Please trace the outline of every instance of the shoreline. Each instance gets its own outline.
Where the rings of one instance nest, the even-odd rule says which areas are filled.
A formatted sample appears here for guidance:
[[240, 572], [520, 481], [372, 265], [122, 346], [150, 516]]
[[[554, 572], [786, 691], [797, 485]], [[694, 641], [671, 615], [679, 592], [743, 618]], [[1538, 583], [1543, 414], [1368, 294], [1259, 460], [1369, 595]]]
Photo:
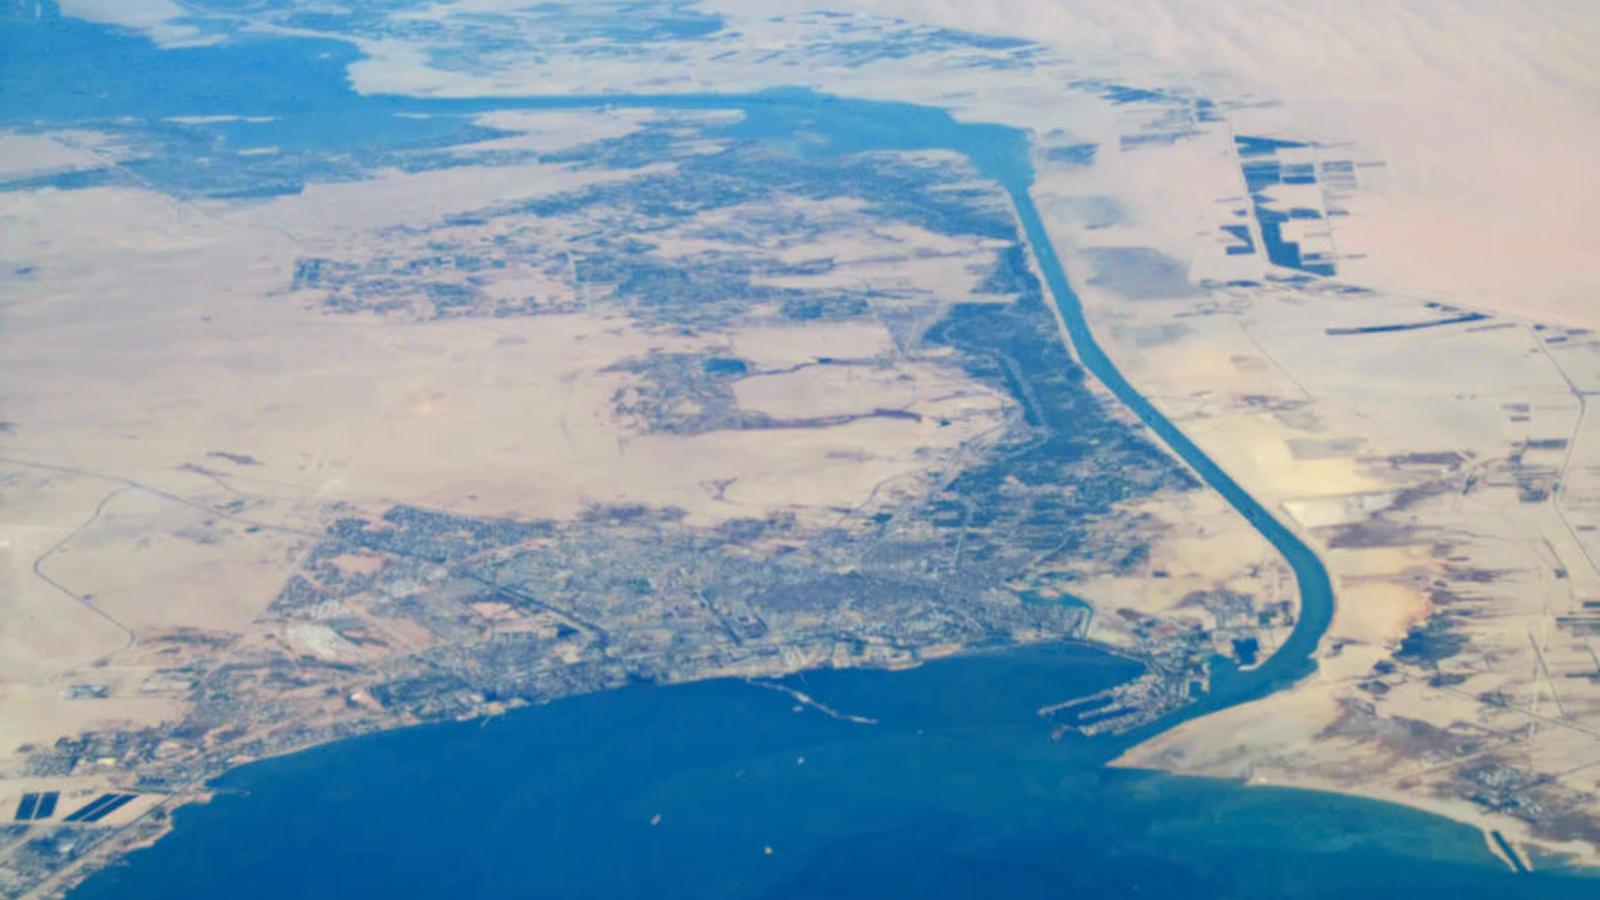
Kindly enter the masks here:
[[[71, 897], [77, 888], [106, 869], [125, 864], [129, 854], [152, 847], [179, 828], [182, 811], [209, 804], [223, 795], [249, 798], [249, 790], [219, 785], [219, 781], [243, 770], [318, 751], [334, 751], [356, 742], [391, 737], [402, 732], [473, 725], [481, 729], [498, 718], [637, 688], [649, 690], [736, 683], [792, 698], [801, 706], [833, 720], [856, 725], [881, 725], [877, 718], [856, 714], [842, 714], [826, 701], [772, 681], [817, 672], [902, 674], [942, 663], [998, 657], [1056, 646], [1135, 663], [1139, 660], [1114, 644], [1064, 637], [1009, 645], [943, 649], [908, 664], [810, 667], [774, 673], [745, 675], [724, 673], [704, 678], [619, 687], [558, 697], [541, 703], [521, 703], [478, 715], [439, 721], [398, 721], [328, 741], [314, 742], [228, 767], [194, 788], [166, 796], [126, 827], [142, 825], [147, 829], [132, 842], [108, 841], [37, 887], [28, 897]], [[1519, 820], [1484, 812], [1463, 801], [1425, 798], [1393, 788], [1358, 789], [1310, 778], [1246, 778], [1180, 771], [1172, 768], [1127, 762], [1125, 757], [1145, 743], [1111, 735], [1080, 740], [1106, 749], [1093, 767], [1234, 785], [1237, 789], [1268, 788], [1308, 795], [1328, 795], [1412, 811], [1477, 830], [1484, 838], [1484, 852], [1515, 871], [1491, 835], [1502, 833], [1532, 872], [1550, 871], [1529, 856], [1527, 846], [1563, 858], [1559, 871], [1600, 880], [1600, 857], [1584, 844], [1563, 847], [1534, 837]], [[1039, 744], [1052, 744], [1049, 728], [1040, 722]], [[156, 829], [148, 816], [158, 809], [166, 814]]]
[[[184, 811], [203, 806], [224, 795], [250, 799], [250, 788], [219, 785], [214, 778], [203, 791], [174, 795], [160, 805], [170, 813], [159, 831], [147, 834], [136, 843], [98, 849], [72, 870], [63, 872], [37, 892], [36, 896], [73, 896], [72, 891], [107, 868], [121, 865], [129, 854], [150, 847], [178, 828]], [[1176, 773], [1156, 768], [1119, 765], [1116, 759], [1096, 761], [1079, 759], [1079, 764], [1087, 762], [1086, 772], [1103, 767], [1199, 782], [1227, 783], [1239, 790], [1263, 786], [1302, 796], [1297, 800], [1316, 806], [1315, 794], [1333, 794], [1378, 808], [1404, 809], [1444, 821], [1471, 826], [1483, 833], [1485, 855], [1506, 862], [1490, 841], [1491, 831], [1507, 831], [1504, 823], [1466, 821], [1445, 808], [1428, 808], [1412, 802], [1324, 787], [1274, 782], [1270, 784], [1237, 779]], [[422, 730], [412, 725], [433, 730], [463, 730], [474, 723], [478, 729], [499, 716], [520, 711], [535, 714], [556, 706], [617, 694], [622, 688], [560, 698], [546, 703], [509, 709], [502, 713], [450, 721], [402, 724], [305, 747], [246, 763], [228, 770], [219, 778], [261, 765], [269, 765], [314, 751], [349, 752], [350, 745], [365, 741], [394, 739], [403, 732], [412, 733]], [[958, 652], [928, 660], [911, 667], [863, 667], [815, 670], [849, 673], [883, 673], [892, 677], [934, 665], [993, 657], [1060, 644], [1112, 656], [1110, 651], [1080, 642], [1044, 642], [992, 650], [986, 647], [973, 654]], [[635, 686], [627, 690], [653, 691], [663, 688], [698, 688], [705, 690], [736, 685], [756, 689], [762, 694], [788, 693], [748, 678], [728, 676], [709, 679]], [[861, 724], [829, 713], [821, 700], [803, 706], [825, 718], [848, 724]], [[1566, 873], [1600, 878], [1600, 871], [1572, 866]], [[1087, 746], [1115, 744], [1115, 739], [1082, 739]], [[1039, 747], [1052, 745], [1042, 726], [1037, 740]], [[1062, 758], [1063, 770], [1071, 770], [1075, 763]], [[1550, 869], [1531, 862], [1534, 873]], [[1525, 860], [1528, 854], [1519, 846], [1517, 850]]]
[[[1132, 732], [1112, 767], [1136, 748], [1207, 716], [1255, 702], [1302, 684], [1317, 670], [1319, 648], [1336, 606], [1327, 559], [1307, 542], [1298, 523], [1273, 512], [1244, 489], [1161, 410], [1129, 382], [1094, 337], [1085, 306], [1073, 289], [1032, 196], [1036, 180], [1030, 164], [1021, 163], [1027, 177], [997, 174], [988, 167], [1013, 165], [989, 143], [1023, 136], [1024, 153], [1037, 149], [1029, 132], [1016, 128], [956, 121], [945, 107], [908, 103], [881, 103], [828, 94], [779, 91], [755, 94], [635, 95], [548, 98], [520, 97], [431, 100], [398, 95], [380, 98], [398, 107], [428, 109], [580, 108], [590, 104], [740, 109], [803, 103], [817, 109], [833, 104], [877, 114], [906, 108], [924, 126], [929, 111], [946, 116], [962, 136], [982, 135], [969, 145], [934, 146], [964, 155], [1008, 193], [1030, 259], [1040, 274], [1063, 340], [1075, 358], [1193, 473], [1212, 487], [1269, 542], [1294, 571], [1299, 597], [1293, 628], [1267, 658], [1246, 669], [1219, 664], [1213, 671], [1213, 690]], [[1285, 778], [1275, 775], [1272, 785], [1392, 803], [1482, 828], [1491, 854], [1497, 850], [1488, 835], [1501, 832], [1524, 843], [1548, 847], [1520, 828], [1518, 820], [1477, 811], [1463, 800], [1438, 799], [1393, 788], [1338, 785], [1306, 774]], [[103, 866], [129, 851], [151, 844], [174, 827], [172, 812], [215, 797], [214, 791], [197, 787], [194, 794], [180, 792], [150, 807], [166, 814], [159, 831], [114, 848], [98, 848], [90, 855], [104, 853]], [[787, 693], [797, 701], [836, 718], [857, 721], [866, 717], [841, 714], [804, 693], [747, 679], [749, 683]], [[417, 724], [450, 724], [449, 720], [373, 722], [376, 727], [349, 737], [366, 737]], [[345, 737], [312, 742], [242, 764], [247, 765], [344, 742]], [[1253, 784], [1253, 778], [1235, 779], [1223, 774], [1185, 773], [1176, 768], [1137, 766], [1157, 771]], [[148, 811], [122, 828], [155, 827]], [[452, 720], [486, 722], [500, 713], [495, 710]], [[1600, 865], [1600, 853], [1586, 843], [1586, 865]], [[674, 683], [691, 683], [736, 676], [714, 673]], [[1082, 642], [1105, 652], [1119, 653], [1115, 645]], [[954, 649], [952, 657], [984, 652]], [[537, 706], [573, 697], [560, 695]]]

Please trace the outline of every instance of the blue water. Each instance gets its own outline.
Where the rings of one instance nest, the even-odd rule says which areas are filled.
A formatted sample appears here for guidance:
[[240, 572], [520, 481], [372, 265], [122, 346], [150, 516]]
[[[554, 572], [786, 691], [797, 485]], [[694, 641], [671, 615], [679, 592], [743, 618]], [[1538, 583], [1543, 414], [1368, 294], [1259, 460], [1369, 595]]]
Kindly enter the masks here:
[[[1026, 137], [1012, 128], [958, 123], [941, 110], [784, 90], [739, 96], [625, 96], [459, 100], [355, 96], [343, 80], [352, 52], [342, 44], [266, 39], [163, 52], [127, 32], [59, 20], [33, 26], [0, 20], [0, 122], [13, 129], [89, 125], [124, 131], [150, 150], [139, 171], [144, 182], [169, 189], [244, 195], [296, 190], [306, 179], [360, 177], [361, 167], [400, 149], [447, 145], [483, 136], [471, 114], [492, 108], [615, 105], [744, 111], [731, 133], [781, 142], [794, 152], [833, 154], [878, 149], [951, 149], [1007, 190], [1081, 361], [1207, 484], [1218, 491], [1284, 554], [1300, 584], [1302, 615], [1288, 640], [1258, 668], [1238, 672], [1221, 660], [1209, 694], [1129, 739], [1051, 743], [1033, 709], [1129, 679], [1132, 665], [1089, 650], [1027, 650], [938, 663], [910, 673], [830, 672], [807, 675], [804, 688], [838, 709], [882, 719], [867, 727], [792, 708], [784, 694], [734, 682], [639, 688], [567, 700], [486, 723], [432, 727], [361, 739], [243, 768], [223, 777], [218, 802], [178, 812], [175, 834], [88, 882], [75, 897], [657, 896], [722, 897], [1051, 895], [1177, 897], [1401, 895], [1593, 897], [1594, 883], [1539, 874], [1511, 879], [1485, 851], [1476, 831], [1404, 810], [1345, 799], [1108, 770], [1101, 764], [1131, 740], [1197, 715], [1263, 696], [1304, 676], [1333, 609], [1328, 576], [1313, 554], [1131, 387], [1095, 341], [1028, 193], [1033, 178]], [[183, 147], [280, 146], [282, 159], [237, 158], [218, 171], [186, 164]], [[172, 125], [165, 116], [270, 115], [269, 122]]]
[[1134, 666], [1085, 648], [1039, 648], [938, 662], [907, 672], [818, 672], [795, 683], [841, 712], [877, 717], [876, 726], [844, 722], [795, 705], [784, 694], [734, 681], [632, 688], [564, 700], [490, 721], [415, 728], [341, 743], [230, 772], [212, 804], [179, 810], [174, 834], [85, 883], [74, 899], [463, 897], [660, 898], [861, 898], [916, 897], [1251, 898], [1448, 897], [1468, 900], [1593, 897], [1597, 882], [1542, 873], [1515, 877], [1488, 855], [1477, 831], [1414, 812], [1350, 799], [1106, 769], [1100, 764], [1114, 747], [1081, 740], [1051, 743], [1035, 707], [1127, 678]]

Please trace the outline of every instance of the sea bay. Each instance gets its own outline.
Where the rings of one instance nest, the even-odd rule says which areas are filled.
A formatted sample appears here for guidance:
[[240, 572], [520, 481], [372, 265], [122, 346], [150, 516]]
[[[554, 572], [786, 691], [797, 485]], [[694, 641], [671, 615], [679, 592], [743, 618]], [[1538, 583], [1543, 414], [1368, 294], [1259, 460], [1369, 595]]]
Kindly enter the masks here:
[[[979, 652], [905, 671], [831, 670], [793, 676], [782, 683], [849, 720], [769, 686], [728, 680], [634, 687], [564, 699], [485, 720], [431, 725], [372, 735], [242, 767], [220, 777], [212, 803], [178, 809], [172, 834], [88, 880], [73, 897], [525, 897], [859, 897], [1045, 893], [1102, 897], [1344, 897], [1359, 890], [1376, 896], [1593, 897], [1595, 880], [1556, 872], [1511, 876], [1475, 829], [1398, 807], [1313, 792], [1258, 788], [1105, 767], [1130, 739], [1052, 738], [1037, 708], [1099, 691], [1137, 675], [1139, 665], [1084, 646], [1053, 645]], [[1301, 580], [1298, 626], [1272, 659], [1243, 673], [1220, 663], [1207, 695], [1143, 731], [1266, 695], [1304, 677], [1333, 607], [1332, 589], [1317, 557], [1139, 396], [1094, 343], [1028, 193], [1032, 178], [1025, 136], [1011, 129], [960, 123], [934, 108], [840, 99], [798, 90], [722, 95], [430, 99], [356, 96], [341, 80], [349, 52], [302, 40], [159, 52], [125, 36], [77, 25], [10, 47], [124, 92], [107, 95], [41, 77], [30, 95], [0, 109], [9, 122], [137, 114], [152, 141], [165, 140], [170, 116], [240, 116], [182, 127], [250, 139], [305, 155], [293, 164], [249, 155], [221, 174], [154, 159], [124, 166], [148, 184], [213, 196], [268, 196], [323, 179], [360, 177], [366, 168], [326, 162], [328, 148], [363, 149], [375, 166], [391, 147], [447, 146], [491, 135], [472, 118], [488, 110], [614, 106], [739, 111], [729, 139], [779, 141], [797, 152], [837, 155], [882, 150], [955, 150], [1010, 194], [1024, 235], [1085, 366], [1282, 551]], [[284, 58], [308, 64], [259, 84], [236, 77]], [[168, 71], [151, 61], [189, 55]]]
[[829, 671], [794, 677], [787, 684], [839, 713], [879, 720], [868, 725], [833, 717], [768, 687], [727, 680], [671, 686], [640, 685], [517, 711], [491, 720], [428, 726], [369, 736], [243, 767], [220, 778], [213, 802], [179, 809], [172, 834], [90, 879], [74, 898], [471, 896], [476, 897], [835, 897], [1019, 895], [1118, 897], [1345, 897], [1352, 893], [1490, 898], [1594, 896], [1594, 879], [1548, 872], [1512, 876], [1474, 829], [1400, 807], [1305, 791], [1253, 787], [1104, 767], [1119, 742], [1069, 737], [1054, 743], [1036, 707], [1104, 687], [1130, 674], [1132, 664], [1086, 647], [1047, 646], [951, 658], [906, 671]]

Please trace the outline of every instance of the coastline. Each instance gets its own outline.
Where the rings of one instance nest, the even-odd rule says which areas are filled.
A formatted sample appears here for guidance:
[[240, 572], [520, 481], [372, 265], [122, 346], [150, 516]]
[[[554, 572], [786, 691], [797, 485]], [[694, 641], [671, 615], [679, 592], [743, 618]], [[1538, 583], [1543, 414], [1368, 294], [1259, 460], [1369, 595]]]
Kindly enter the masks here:
[[[1140, 757], [1197, 729], [1205, 719], [1271, 696], [1282, 696], [1282, 690], [1307, 683], [1322, 652], [1321, 637], [1335, 613], [1328, 561], [1295, 518], [1284, 512], [1282, 506], [1246, 493], [1230, 472], [1204, 452], [1205, 441], [1192, 438], [1161, 405], [1163, 399], [1133, 387], [1138, 377], [1127, 378], [1112, 360], [1122, 348], [1101, 349], [1090, 322], [1099, 323], [1074, 292], [1045, 223], [1034, 204], [1032, 175], [1022, 184], [1002, 182], [1013, 200], [1013, 209], [1025, 232], [1036, 232], [1025, 238], [1033, 264], [1042, 272], [1064, 340], [1080, 361], [1098, 360], [1106, 376], [1090, 367], [1101, 384], [1133, 411], [1202, 479], [1224, 485], [1245, 499], [1234, 507], [1262, 534], [1279, 534], [1272, 544], [1302, 559], [1293, 567], [1303, 596], [1308, 584], [1319, 598], [1325, 590], [1327, 604], [1313, 603], [1309, 615], [1302, 606], [1289, 639], [1280, 644], [1266, 661], [1238, 673], [1221, 667], [1221, 685], [1212, 697], [1187, 705], [1134, 734], [1140, 745], [1128, 748], [1113, 764], [1145, 768]], [[1424, 793], [1380, 785], [1349, 785], [1308, 772], [1274, 773], [1269, 781], [1275, 786], [1291, 786], [1355, 797], [1370, 797], [1424, 811], [1482, 828], [1486, 837], [1493, 831], [1504, 832], [1520, 843], [1550, 847], [1513, 817], [1485, 813], [1463, 800], [1432, 797]], [[756, 102], [762, 97], [707, 94], [667, 101], [690, 108], [720, 108], [717, 103]], [[551, 105], [579, 107], [584, 103], [649, 103], [649, 97], [567, 97]], [[518, 98], [451, 101], [443, 106], [468, 110], [481, 103], [484, 108], [515, 108]], [[158, 805], [166, 811], [206, 800], [210, 792], [178, 795]], [[1597, 864], [1597, 852], [1591, 844], [1576, 844], [1575, 856], [1589, 865]], [[1266, 776], [1241, 778], [1225, 770], [1207, 776], [1246, 784], [1267, 782]], [[407, 727], [415, 722], [393, 721], [356, 737]], [[1197, 465], [1167, 440], [1173, 436], [1204, 464]], [[282, 753], [289, 756], [328, 743], [318, 741]], [[1169, 766], [1148, 766], [1163, 771], [1186, 772], [1182, 763]], [[780, 92], [764, 99], [776, 103], [791, 102]], [[153, 841], [158, 834], [142, 838], [139, 847]], [[922, 107], [917, 116], [932, 108], [944, 113], [943, 107]], [[173, 826], [169, 815], [160, 834]], [[107, 858], [121, 851], [105, 848]], [[708, 673], [707, 678], [723, 677], [724, 673]], [[542, 101], [524, 98], [531, 107]], [[834, 99], [822, 95], [823, 103]], [[1025, 153], [1039, 149], [1030, 145]], [[949, 652], [961, 656], [960, 648]], [[1079, 347], [1080, 334], [1086, 343]]]
[[[1028, 194], [1032, 186], [1031, 175], [1019, 181], [1014, 170], [1007, 176], [991, 172], [1011, 196], [1031, 255], [1054, 302], [1050, 304], [1062, 328], [1064, 341], [1095, 378], [1143, 421], [1173, 452], [1214, 489], [1225, 488], [1222, 493], [1242, 516], [1265, 535], [1279, 551], [1300, 561], [1294, 567], [1303, 599], [1308, 584], [1315, 601], [1307, 614], [1303, 600], [1293, 634], [1265, 663], [1228, 676], [1227, 688], [1180, 708], [1134, 733], [1127, 742], [1133, 745], [1169, 733], [1185, 723], [1260, 699], [1309, 676], [1312, 655], [1332, 613], [1332, 595], [1327, 574], [1316, 554], [1219, 467], [1131, 385], [1096, 341], [1086, 314], [1071, 287], [1050, 238]], [[600, 102], [647, 106], [660, 103], [691, 108], [724, 108], [744, 102], [783, 104], [795, 98], [781, 94], [747, 98], [714, 95], [650, 97], [554, 98], [557, 107], [577, 107]], [[1460, 804], [1433, 804], [1401, 792], [1368, 795], [1308, 779], [1303, 783], [1278, 784], [1357, 797], [1369, 796], [1478, 826], [1498, 823], [1500, 830], [1517, 834], [1515, 825], [1487, 817], [1468, 817]], [[489, 100], [446, 101], [446, 106], [516, 107], [520, 105], [538, 106], [548, 101], [536, 98], [501, 98]], [[417, 723], [393, 723], [357, 738]], [[285, 752], [290, 755], [327, 744], [313, 743]], [[922, 108], [917, 114], [948, 115], [942, 109]], [[187, 794], [177, 807], [196, 802]], [[107, 849], [103, 861], [121, 854]], [[1012, 139], [1028, 140], [1020, 131]], [[971, 155], [972, 149], [950, 148]], [[984, 167], [983, 154], [974, 157]], [[991, 165], [1001, 156], [989, 156]]]
[[[1371, 859], [1384, 867], [1439, 866], [1430, 854], [1445, 850], [1454, 884], [1480, 883], [1463, 897], [1580, 896], [1588, 883], [1535, 872], [1539, 880], [1509, 880], [1473, 831], [1403, 806], [1362, 799], [1319, 800], [1319, 792], [1294, 789], [1256, 790], [1211, 779], [1122, 770], [1108, 779], [1096, 760], [1111, 749], [1092, 739], [1053, 744], [1032, 715], [997, 731], [984, 711], [941, 689], [964, 684], [1019, 708], [1041, 699], [1039, 677], [1015, 697], [1016, 664], [1050, 648], [947, 658], [908, 671], [855, 670], [814, 673], [808, 689], [830, 704], [882, 716], [877, 726], [843, 721], [811, 708], [796, 712], [770, 690], [735, 679], [624, 688], [530, 708], [499, 721], [439, 723], [335, 742], [310, 753], [264, 761], [231, 774], [217, 788], [221, 806], [181, 813], [175, 843], [164, 842], [81, 896], [117, 896], [126, 871], [149, 897], [166, 887], [177, 895], [237, 871], [211, 847], [277, 824], [305, 823], [316, 842], [348, 833], [355, 859], [328, 867], [329, 881], [363, 869], [358, 860], [392, 839], [390, 827], [368, 837], [360, 823], [391, 805], [432, 822], [470, 812], [494, 817], [464, 830], [467, 841], [486, 840], [479, 827], [522, 834], [557, 854], [566, 829], [609, 834], [616, 854], [647, 870], [681, 854], [670, 841], [734, 838], [726, 863], [737, 869], [762, 865], [761, 843], [774, 847], [788, 866], [826, 851], [832, 828], [856, 828], [849, 803], [819, 821], [813, 800], [820, 797], [913, 797], [935, 809], [956, 808], [1003, 829], [1005, 821], [1080, 821], [1116, 846], [1143, 831], [1144, 816], [1170, 814], [1190, 824], [1160, 842], [1182, 859], [1210, 867], [1208, 845], [1242, 861], [1276, 845], [1310, 859], [1351, 850], [1345, 827], [1362, 827], [1354, 848], [1388, 848]], [[604, 755], [569, 768], [591, 751], [559, 737], [580, 720], [607, 737]], [[707, 790], [743, 811], [733, 823], [693, 813]], [[1224, 833], [1192, 845], [1215, 814], [1247, 832], [1234, 840]], [[253, 865], [271, 865], [295, 840], [269, 838]], [[316, 812], [301, 809], [308, 790], [342, 798]], [[549, 873], [554, 886], [592, 883], [592, 872]], [[530, 766], [533, 785], [502, 784], [499, 776]], [[486, 789], [524, 800], [483, 805], [471, 797]], [[1064, 659], [1099, 660], [1100, 650], [1067, 648]], [[566, 814], [580, 797], [593, 803], [570, 824]], [[410, 785], [419, 807], [396, 795], [399, 785]], [[968, 779], [980, 772], [1003, 776], [994, 784]], [[723, 724], [731, 717], [744, 725], [731, 737]], [[706, 740], [719, 748], [709, 759], [700, 750]], [[675, 876], [668, 897], [687, 889]], [[903, 755], [915, 746], [917, 763], [908, 766]]]

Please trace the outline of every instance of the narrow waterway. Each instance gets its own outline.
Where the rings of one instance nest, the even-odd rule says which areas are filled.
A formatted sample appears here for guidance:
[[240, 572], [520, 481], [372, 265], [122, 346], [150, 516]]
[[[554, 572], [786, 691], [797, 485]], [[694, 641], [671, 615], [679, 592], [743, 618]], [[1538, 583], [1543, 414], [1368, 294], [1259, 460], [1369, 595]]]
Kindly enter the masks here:
[[[487, 721], [412, 728], [345, 741], [228, 771], [213, 802], [177, 810], [172, 834], [86, 882], [78, 898], [391, 898], [396, 897], [779, 898], [1085, 896], [1104, 898], [1346, 897], [1593, 898], [1594, 882], [1548, 871], [1508, 877], [1475, 829], [1401, 807], [1342, 797], [1106, 768], [1103, 763], [1130, 739], [1048, 741], [1034, 709], [1134, 678], [1136, 665], [1087, 647], [1030, 647], [943, 660], [909, 671], [826, 671], [797, 676], [791, 685], [835, 713], [738, 681], [633, 687], [572, 698]], [[1221, 668], [1208, 695], [1145, 731], [1264, 696], [1304, 676], [1333, 609], [1328, 575], [1312, 552], [1130, 385], [1096, 341], [1030, 196], [1033, 177], [1026, 135], [1016, 129], [958, 122], [941, 109], [783, 91], [734, 96], [431, 99], [356, 96], [343, 80], [352, 47], [290, 38], [162, 51], [128, 32], [68, 22], [50, 36], [0, 32], [7, 60], [31, 77], [15, 91], [0, 92], [0, 124], [33, 129], [200, 115], [248, 116], [253, 139], [321, 161], [352, 147], [430, 139], [446, 145], [473, 137], [470, 113], [495, 109], [622, 106], [743, 111], [730, 135], [824, 138], [804, 152], [950, 149], [1005, 188], [1079, 359], [1209, 486], [1223, 494], [1287, 559], [1298, 579], [1302, 610], [1291, 636], [1265, 663], [1247, 672]], [[196, 190], [181, 159], [143, 169], [147, 186]]]
[[[1030, 194], [1034, 178], [1028, 135], [1017, 129], [990, 124], [958, 122], [945, 110], [908, 104], [850, 99], [788, 89], [749, 95], [694, 95], [534, 98], [456, 101], [468, 108], [610, 105], [650, 108], [739, 109], [746, 120], [730, 132], [745, 136], [787, 136], [801, 129], [827, 136], [827, 153], [941, 149], [964, 154], [981, 174], [999, 183], [1010, 197], [1025, 239], [1066, 326], [1072, 348], [1084, 367], [1100, 381], [1203, 481], [1240, 513], [1280, 554], [1295, 574], [1299, 597], [1299, 615], [1289, 636], [1263, 663], [1244, 671], [1222, 656], [1213, 660], [1212, 687], [1202, 698], [1130, 734], [1135, 741], [1196, 717], [1261, 698], [1290, 685], [1314, 672], [1313, 654], [1333, 615], [1334, 596], [1329, 575], [1319, 556], [1132, 386], [1097, 341]], [[392, 102], [413, 103], [408, 98], [390, 98]]]
[[1202, 698], [1139, 730], [1135, 737], [1152, 734], [1187, 720], [1265, 696], [1290, 685], [1314, 671], [1313, 654], [1332, 617], [1334, 597], [1328, 572], [1315, 552], [1242, 487], [1128, 382], [1093, 336], [1080, 301], [1071, 288], [1025, 182], [1001, 178], [1015, 203], [1027, 240], [1064, 321], [1079, 360], [1213, 489], [1226, 499], [1277, 550], [1294, 572], [1299, 593], [1299, 614], [1289, 637], [1260, 666], [1242, 671], [1223, 658], [1214, 658], [1211, 690]]

